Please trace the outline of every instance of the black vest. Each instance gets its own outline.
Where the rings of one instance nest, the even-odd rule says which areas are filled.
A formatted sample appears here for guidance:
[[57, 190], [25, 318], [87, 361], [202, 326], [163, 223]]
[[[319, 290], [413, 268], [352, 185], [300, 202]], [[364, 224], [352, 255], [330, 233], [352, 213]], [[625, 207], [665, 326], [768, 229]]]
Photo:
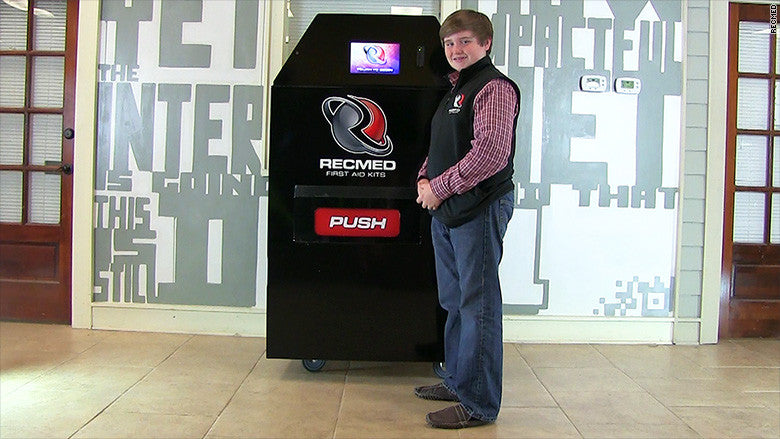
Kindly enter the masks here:
[[[457, 83], [442, 100], [432, 120], [431, 127], [431, 141], [428, 158], [427, 173], [428, 179], [433, 179], [461, 160], [472, 147], [474, 119], [473, 106], [476, 95], [492, 80], [498, 78], [508, 81], [516, 91], [519, 114], [520, 92], [516, 84], [494, 67], [489, 57], [485, 57], [461, 71]], [[458, 227], [474, 218], [493, 201], [513, 190], [513, 160], [515, 152], [515, 137], [517, 122], [517, 113], [514, 119], [511, 152], [506, 166], [497, 173], [463, 194], [455, 194], [443, 202], [438, 209], [430, 211], [433, 216], [449, 227]]]

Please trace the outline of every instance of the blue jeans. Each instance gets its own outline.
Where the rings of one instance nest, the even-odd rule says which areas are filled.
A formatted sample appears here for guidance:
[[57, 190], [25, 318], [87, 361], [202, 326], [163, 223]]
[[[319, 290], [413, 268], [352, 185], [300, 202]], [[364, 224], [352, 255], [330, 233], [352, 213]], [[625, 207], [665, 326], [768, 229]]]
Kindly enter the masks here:
[[449, 228], [434, 218], [431, 227], [437, 274], [439, 299], [441, 306], [449, 313], [445, 325], [444, 342], [446, 371], [445, 386], [456, 394], [470, 415], [481, 420], [492, 421], [497, 417], [501, 403], [503, 350], [502, 337], [502, 300], [498, 274], [498, 269], [503, 250], [503, 238], [514, 207], [514, 193], [510, 192], [492, 203], [476, 218], [460, 226]]

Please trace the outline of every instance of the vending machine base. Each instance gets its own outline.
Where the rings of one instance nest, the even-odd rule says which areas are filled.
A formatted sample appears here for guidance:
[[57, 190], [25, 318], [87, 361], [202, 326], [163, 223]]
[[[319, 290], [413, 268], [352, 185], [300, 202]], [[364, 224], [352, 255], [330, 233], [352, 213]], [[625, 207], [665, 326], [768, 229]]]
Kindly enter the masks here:
[[[326, 361], [324, 360], [316, 360], [318, 359], [308, 360], [304, 359], [302, 362], [303, 366], [307, 371], [315, 373], [320, 371], [325, 367]], [[443, 361], [433, 362], [433, 371], [435, 375], [442, 379], [446, 378], [446, 367]]]

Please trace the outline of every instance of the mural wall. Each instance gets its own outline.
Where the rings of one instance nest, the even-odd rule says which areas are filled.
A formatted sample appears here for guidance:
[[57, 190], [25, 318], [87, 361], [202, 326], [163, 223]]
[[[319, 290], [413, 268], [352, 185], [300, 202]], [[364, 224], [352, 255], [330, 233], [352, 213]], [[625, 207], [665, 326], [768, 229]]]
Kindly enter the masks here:
[[[569, 0], [557, 1], [480, 1], [463, 1], [463, 7], [477, 8], [491, 17], [494, 24], [493, 62], [520, 84], [522, 98], [515, 169], [517, 208], [509, 227], [501, 273], [506, 312], [522, 314], [628, 316], [669, 316], [673, 307], [672, 299], [680, 153], [680, 131], [682, 38], [681, 3], [672, 1]], [[595, 91], [584, 91], [580, 83], [590, 80]]]
[[260, 197], [266, 194], [266, 181], [261, 176], [263, 97], [263, 18], [266, 2], [219, 0], [135, 0], [131, 2], [103, 1], [101, 15], [101, 42], [98, 93], [98, 133], [95, 196], [95, 235], [94, 302], [107, 302], [245, 306], [263, 305], [265, 286], [265, 252]]
[[[463, 0], [463, 7], [477, 8], [492, 18], [495, 27], [494, 64], [520, 84], [522, 98], [515, 159], [516, 209], [506, 238], [502, 274], [505, 313], [584, 316], [667, 316], [671, 314], [679, 183], [682, 34], [680, 1], [563, 0], [557, 1]], [[260, 175], [263, 142], [261, 128], [263, 101], [268, 85], [263, 80], [263, 15], [268, 3], [236, 0], [103, 1], [99, 77], [97, 174], [95, 189], [95, 302], [112, 302], [265, 307], [265, 224], [266, 182]], [[582, 91], [582, 80], [597, 91]]]

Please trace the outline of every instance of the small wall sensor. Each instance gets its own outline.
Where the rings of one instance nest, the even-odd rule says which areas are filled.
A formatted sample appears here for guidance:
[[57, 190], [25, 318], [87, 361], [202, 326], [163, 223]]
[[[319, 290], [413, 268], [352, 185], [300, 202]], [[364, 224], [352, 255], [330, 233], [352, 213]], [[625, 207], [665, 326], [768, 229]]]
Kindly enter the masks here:
[[622, 77], [615, 80], [615, 92], [625, 94], [639, 94], [641, 87], [641, 81], [637, 78]]
[[580, 90], [588, 92], [603, 92], [607, 91], [607, 81], [606, 77], [599, 75], [583, 75], [580, 80]]

